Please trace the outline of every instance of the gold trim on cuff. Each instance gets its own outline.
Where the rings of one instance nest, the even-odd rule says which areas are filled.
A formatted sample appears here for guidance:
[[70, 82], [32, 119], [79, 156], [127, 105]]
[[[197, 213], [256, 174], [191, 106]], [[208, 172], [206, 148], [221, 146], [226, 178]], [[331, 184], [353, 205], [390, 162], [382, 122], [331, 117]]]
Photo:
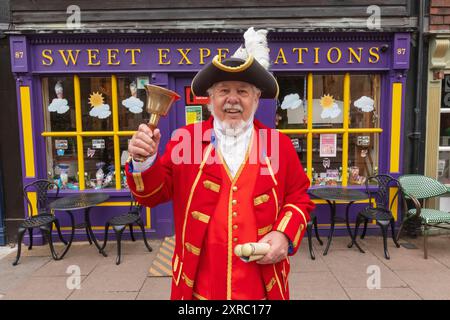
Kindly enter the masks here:
[[291, 211], [287, 211], [281, 221], [277, 228], [278, 231], [283, 232], [284, 232], [288, 224], [289, 223], [292, 216], [292, 212]]
[[142, 176], [140, 172], [134, 172], [133, 174], [132, 172], [133, 179], [135, 183], [136, 187], [136, 191], [139, 192], [145, 191], [144, 190], [144, 184], [142, 178]]
[[131, 189], [131, 191], [133, 194], [134, 195], [141, 198], [146, 198], [151, 196], [155, 194], [161, 190], [164, 184], [164, 181], [160, 186], [153, 191], [147, 194], [143, 195], [138, 194], [134, 192]]
[[282, 207], [284, 208], [285, 207], [291, 207], [297, 210], [302, 216], [304, 220], [304, 224], [306, 224], [308, 222], [305, 215], [301, 209], [295, 205], [293, 204], [286, 204]]

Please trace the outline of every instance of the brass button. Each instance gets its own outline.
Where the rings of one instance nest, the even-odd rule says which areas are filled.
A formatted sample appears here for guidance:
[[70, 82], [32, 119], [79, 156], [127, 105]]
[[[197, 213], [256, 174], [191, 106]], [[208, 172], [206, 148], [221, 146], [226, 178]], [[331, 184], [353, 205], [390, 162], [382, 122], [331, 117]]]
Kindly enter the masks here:
[[233, 229], [236, 230], [238, 227], [238, 225], [233, 225]]
[[232, 213], [233, 217], [237, 217], [237, 212], [234, 212]]
[[238, 189], [238, 187], [237, 186], [233, 186], [232, 190], [234, 191], [232, 192], [236, 192]]
[[232, 202], [233, 205], [236, 205], [237, 204], [237, 200], [233, 199]]
[[234, 239], [233, 237], [233, 242], [237, 242], [238, 240], [239, 239], [235, 237]]

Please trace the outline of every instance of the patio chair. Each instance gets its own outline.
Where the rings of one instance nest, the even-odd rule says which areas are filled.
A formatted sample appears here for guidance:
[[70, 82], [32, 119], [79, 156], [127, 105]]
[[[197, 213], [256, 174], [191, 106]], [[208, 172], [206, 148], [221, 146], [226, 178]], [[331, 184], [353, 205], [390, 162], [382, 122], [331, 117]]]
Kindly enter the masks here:
[[[365, 237], [368, 222], [375, 220], [376, 224], [381, 228], [383, 239], [385, 259], [390, 259], [390, 256], [387, 247], [388, 228], [391, 227], [392, 234], [392, 238], [396, 247], [399, 248], [400, 246], [397, 241], [395, 231], [395, 220], [391, 210], [393, 205], [397, 199], [399, 193], [401, 193], [401, 187], [399, 181], [389, 175], [380, 174], [380, 175], [373, 176], [366, 178], [366, 191], [369, 196], [369, 206], [368, 206], [358, 213], [356, 220], [354, 235], [354, 240], [356, 240], [359, 226], [364, 221], [364, 227], [363, 232], [361, 235], [361, 240]], [[369, 185], [372, 181], [376, 182], [378, 188], [375, 192], [370, 190]], [[390, 188], [396, 187], [397, 189], [391, 201], [389, 201], [390, 193]], [[374, 201], [375, 201], [376, 206], [372, 206]]]
[[[54, 248], [52, 238], [52, 231], [53, 223], [55, 224], [60, 239], [65, 245], [67, 243], [62, 236], [58, 219], [54, 216], [52, 211], [48, 207], [48, 190], [56, 188], [56, 197], [60, 191], [58, 185], [48, 180], [40, 179], [42, 180], [37, 180], [27, 185], [23, 189], [23, 194], [28, 206], [29, 217], [27, 218], [19, 225], [17, 241], [18, 247], [16, 259], [13, 263], [14, 267], [17, 265], [21, 255], [21, 249], [23, 237], [27, 229], [29, 233], [29, 245], [28, 249], [31, 250], [33, 246], [33, 229], [39, 228], [50, 247], [50, 249], [53, 259], [58, 260], [58, 256]], [[29, 194], [31, 192], [36, 192], [36, 206], [37, 212], [35, 212]]]
[[314, 229], [316, 238], [322, 247], [323, 243], [319, 236], [318, 232], [317, 217], [314, 213], [310, 213], [310, 219], [307, 224], [307, 228], [308, 244], [309, 248], [310, 256], [312, 260], [315, 260], [315, 256], [314, 251], [312, 244], [312, 228], [314, 225]]
[[[435, 179], [426, 176], [413, 174], [410, 174], [399, 177], [399, 180], [406, 198], [404, 202], [404, 206], [406, 211], [397, 236], [397, 240], [399, 237], [405, 222], [414, 217], [418, 217], [420, 221], [424, 239], [424, 258], [428, 259], [428, 232], [430, 227], [440, 228], [450, 230], [450, 213], [443, 211], [434, 209], [424, 208], [426, 200], [444, 195], [444, 194], [449, 193], [447, 187]], [[408, 209], [406, 199], [411, 200], [414, 205], [414, 208]]]
[[137, 202], [131, 194], [130, 206], [127, 213], [120, 215], [114, 217], [108, 220], [105, 225], [105, 229], [104, 242], [100, 250], [100, 253], [104, 253], [104, 249], [106, 246], [108, 238], [108, 232], [110, 225], [115, 232], [116, 236], [117, 246], [117, 250], [116, 265], [119, 265], [121, 261], [121, 243], [122, 235], [127, 226], [129, 226], [130, 234], [131, 238], [134, 243], [135, 240], [133, 230], [133, 224], [137, 224], [140, 228], [142, 232], [143, 238], [145, 245], [149, 252], [153, 252], [151, 246], [148, 244], [145, 232], [144, 225], [140, 216], [140, 212], [141, 206]]

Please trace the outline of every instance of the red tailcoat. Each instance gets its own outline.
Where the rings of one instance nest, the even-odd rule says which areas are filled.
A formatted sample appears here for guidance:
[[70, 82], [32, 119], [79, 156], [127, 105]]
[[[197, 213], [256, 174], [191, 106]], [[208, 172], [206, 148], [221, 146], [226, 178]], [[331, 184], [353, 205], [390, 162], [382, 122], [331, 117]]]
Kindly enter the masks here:
[[[136, 199], [143, 205], [151, 207], [173, 199], [176, 242], [172, 263], [173, 278], [171, 299], [193, 299], [193, 283], [197, 274], [200, 255], [209, 223], [218, 203], [223, 176], [221, 163], [214, 147], [213, 117], [208, 120], [176, 130], [166, 147], [164, 155], [158, 156], [152, 166], [142, 173], [133, 173], [129, 162], [126, 167], [127, 182]], [[256, 220], [257, 231], [257, 240], [261, 239], [264, 235], [273, 230], [281, 231], [288, 237], [292, 245], [289, 255], [295, 254], [306, 231], [306, 224], [309, 219], [309, 213], [315, 208], [307, 193], [310, 182], [305, 174], [291, 141], [287, 136], [267, 127], [255, 119], [254, 126], [258, 134], [256, 138], [257, 148], [252, 148], [257, 154], [251, 155], [249, 160], [259, 161], [260, 172], [257, 176], [252, 196], [254, 200], [253, 209]], [[289, 299], [288, 276], [290, 267], [288, 258], [276, 264], [259, 265], [265, 286], [268, 299]], [[232, 194], [230, 194], [230, 205], [225, 209], [231, 216], [232, 206]], [[252, 283], [244, 283], [246, 287]]]

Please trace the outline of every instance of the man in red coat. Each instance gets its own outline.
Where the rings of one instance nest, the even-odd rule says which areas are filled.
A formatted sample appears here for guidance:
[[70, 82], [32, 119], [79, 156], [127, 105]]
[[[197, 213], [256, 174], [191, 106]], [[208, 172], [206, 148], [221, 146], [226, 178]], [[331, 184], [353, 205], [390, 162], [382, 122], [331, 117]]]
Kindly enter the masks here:
[[[309, 214], [315, 208], [307, 193], [310, 182], [305, 174], [296, 152], [289, 138], [276, 130], [266, 127], [253, 118], [260, 98], [276, 98], [278, 94], [278, 85], [275, 78], [251, 56], [247, 59], [231, 58], [221, 61], [216, 57], [200, 71], [193, 80], [191, 87], [196, 96], [210, 96], [210, 108], [212, 116], [209, 120], [177, 129], [167, 145], [163, 155], [157, 154], [161, 134], [158, 129], [152, 130], [146, 125], [141, 125], [130, 141], [129, 148], [131, 158], [126, 167], [127, 181], [132, 193], [141, 204], [152, 207], [169, 200], [173, 200], [176, 244], [172, 262], [172, 299], [289, 299], [288, 278], [290, 267], [288, 256], [296, 253], [306, 230]], [[250, 242], [268, 243], [271, 249], [258, 261], [246, 262], [234, 253], [236, 246]], [[147, 158], [144, 162], [135, 161], [142, 158]]]

